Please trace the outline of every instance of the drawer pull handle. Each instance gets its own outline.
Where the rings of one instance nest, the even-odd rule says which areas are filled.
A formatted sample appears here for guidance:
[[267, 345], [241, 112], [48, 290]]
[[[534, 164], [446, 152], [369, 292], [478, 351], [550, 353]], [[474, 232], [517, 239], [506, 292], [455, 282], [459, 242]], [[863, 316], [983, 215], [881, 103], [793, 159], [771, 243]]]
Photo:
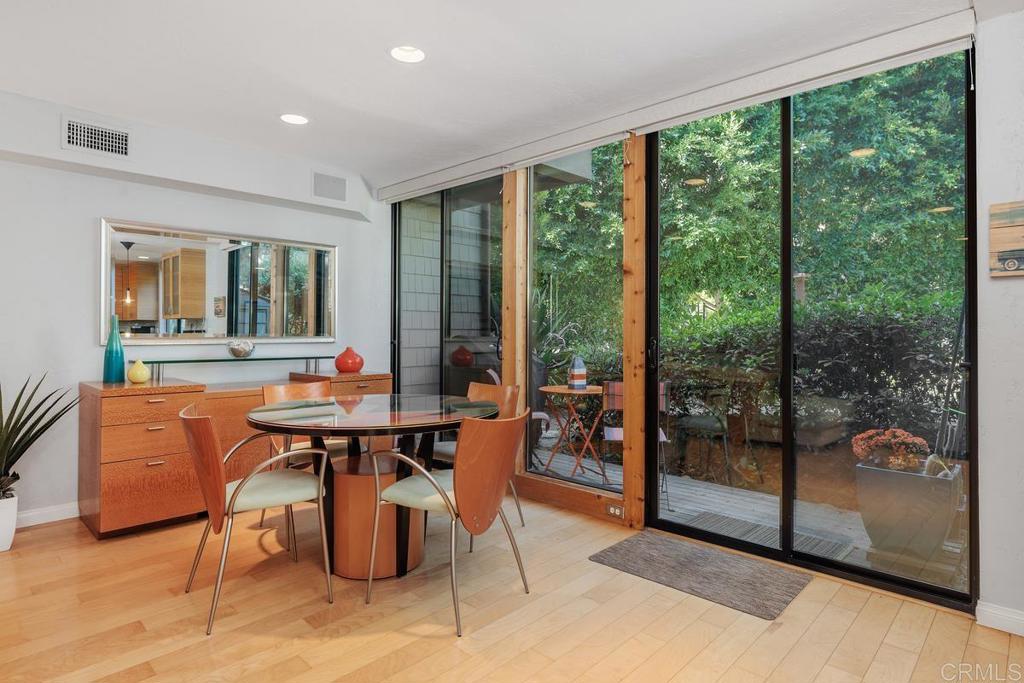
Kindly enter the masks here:
[[163, 460], [159, 460], [157, 461], [153, 461], [145, 463], [147, 467], [150, 467], [162, 465], [166, 463], [167, 462]]
[[153, 404], [166, 402], [166, 398], [153, 398], [147, 400], [147, 403]]
[[358, 385], [357, 383], [357, 388], [367, 388], [371, 385], [368, 383], [359, 383]]
[[147, 427], [147, 431], [152, 432], [161, 431], [167, 428], [166, 427], [165, 425], [159, 425], [157, 426], [153, 426]]

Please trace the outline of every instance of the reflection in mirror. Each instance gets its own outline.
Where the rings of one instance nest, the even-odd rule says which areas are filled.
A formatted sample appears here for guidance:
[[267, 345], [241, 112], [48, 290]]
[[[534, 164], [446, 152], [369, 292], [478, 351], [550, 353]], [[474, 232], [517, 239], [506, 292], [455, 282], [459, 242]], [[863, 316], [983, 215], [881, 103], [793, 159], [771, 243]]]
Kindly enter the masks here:
[[101, 332], [104, 339], [108, 333], [110, 313], [117, 314], [124, 343], [140, 343], [166, 341], [212, 341], [239, 337], [297, 339], [312, 341], [333, 341], [335, 247], [195, 232], [154, 226], [104, 222], [104, 267]]

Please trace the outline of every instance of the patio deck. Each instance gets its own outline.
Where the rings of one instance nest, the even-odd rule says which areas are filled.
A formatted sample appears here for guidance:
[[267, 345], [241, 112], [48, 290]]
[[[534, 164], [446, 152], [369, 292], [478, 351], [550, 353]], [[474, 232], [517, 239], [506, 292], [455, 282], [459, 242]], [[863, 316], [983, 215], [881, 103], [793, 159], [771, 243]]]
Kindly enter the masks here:
[[[967, 547], [966, 538], [960, 543], [948, 543], [927, 560], [908, 554], [897, 554], [875, 550], [864, 528], [859, 512], [821, 503], [796, 500], [794, 550], [838, 561], [916, 579], [966, 592], [967, 556], [961, 549]], [[669, 474], [666, 478], [667, 492], [660, 495], [660, 515], [662, 519], [726, 535], [771, 547], [779, 547], [779, 501], [777, 495], [698, 480], [691, 477]], [[547, 474], [576, 483], [622, 492], [622, 465], [614, 463], [604, 463], [608, 482], [604, 482], [593, 460], [587, 458], [585, 471], [570, 475], [576, 461], [570, 456], [560, 452], [552, 459], [550, 472], [542, 470], [550, 454], [549, 450], [537, 447], [533, 461], [533, 473]]]

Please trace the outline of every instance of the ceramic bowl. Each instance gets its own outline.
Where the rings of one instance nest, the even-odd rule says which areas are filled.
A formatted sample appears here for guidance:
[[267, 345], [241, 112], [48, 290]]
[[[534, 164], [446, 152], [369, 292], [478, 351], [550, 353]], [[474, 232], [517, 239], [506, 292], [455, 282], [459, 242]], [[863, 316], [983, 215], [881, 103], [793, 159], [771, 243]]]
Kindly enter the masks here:
[[255, 346], [252, 341], [244, 340], [233, 340], [228, 342], [227, 347], [232, 356], [238, 358], [244, 358], [248, 357], [253, 353]]

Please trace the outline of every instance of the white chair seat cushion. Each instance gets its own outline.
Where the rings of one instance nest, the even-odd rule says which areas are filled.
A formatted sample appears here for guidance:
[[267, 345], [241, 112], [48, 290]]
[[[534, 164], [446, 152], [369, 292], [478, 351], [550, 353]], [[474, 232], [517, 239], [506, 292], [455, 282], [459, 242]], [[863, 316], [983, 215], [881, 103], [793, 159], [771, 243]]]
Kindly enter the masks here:
[[[448, 509], [441, 495], [425, 476], [419, 474], [404, 478], [386, 488], [381, 494], [383, 500], [406, 507], [428, 511], [448, 513]], [[432, 473], [440, 486], [445, 490], [453, 506], [455, 506], [454, 483], [454, 470], [440, 470]]]
[[[316, 499], [318, 495], [319, 477], [309, 472], [291, 469], [279, 469], [257, 473], [241, 490], [235, 502], [234, 511], [236, 512], [288, 505]], [[226, 494], [228, 503], [241, 480], [235, 480], [226, 485]]]
[[436, 442], [433, 447], [433, 455], [435, 459], [445, 462], [454, 462], [457, 441], [444, 441], [442, 442]]
[[[604, 436], [604, 440], [614, 442], [619, 442], [623, 441], [623, 428], [619, 427], [604, 427], [603, 432]], [[659, 429], [659, 442], [664, 443], [668, 441], [666, 434], [660, 427]]]

